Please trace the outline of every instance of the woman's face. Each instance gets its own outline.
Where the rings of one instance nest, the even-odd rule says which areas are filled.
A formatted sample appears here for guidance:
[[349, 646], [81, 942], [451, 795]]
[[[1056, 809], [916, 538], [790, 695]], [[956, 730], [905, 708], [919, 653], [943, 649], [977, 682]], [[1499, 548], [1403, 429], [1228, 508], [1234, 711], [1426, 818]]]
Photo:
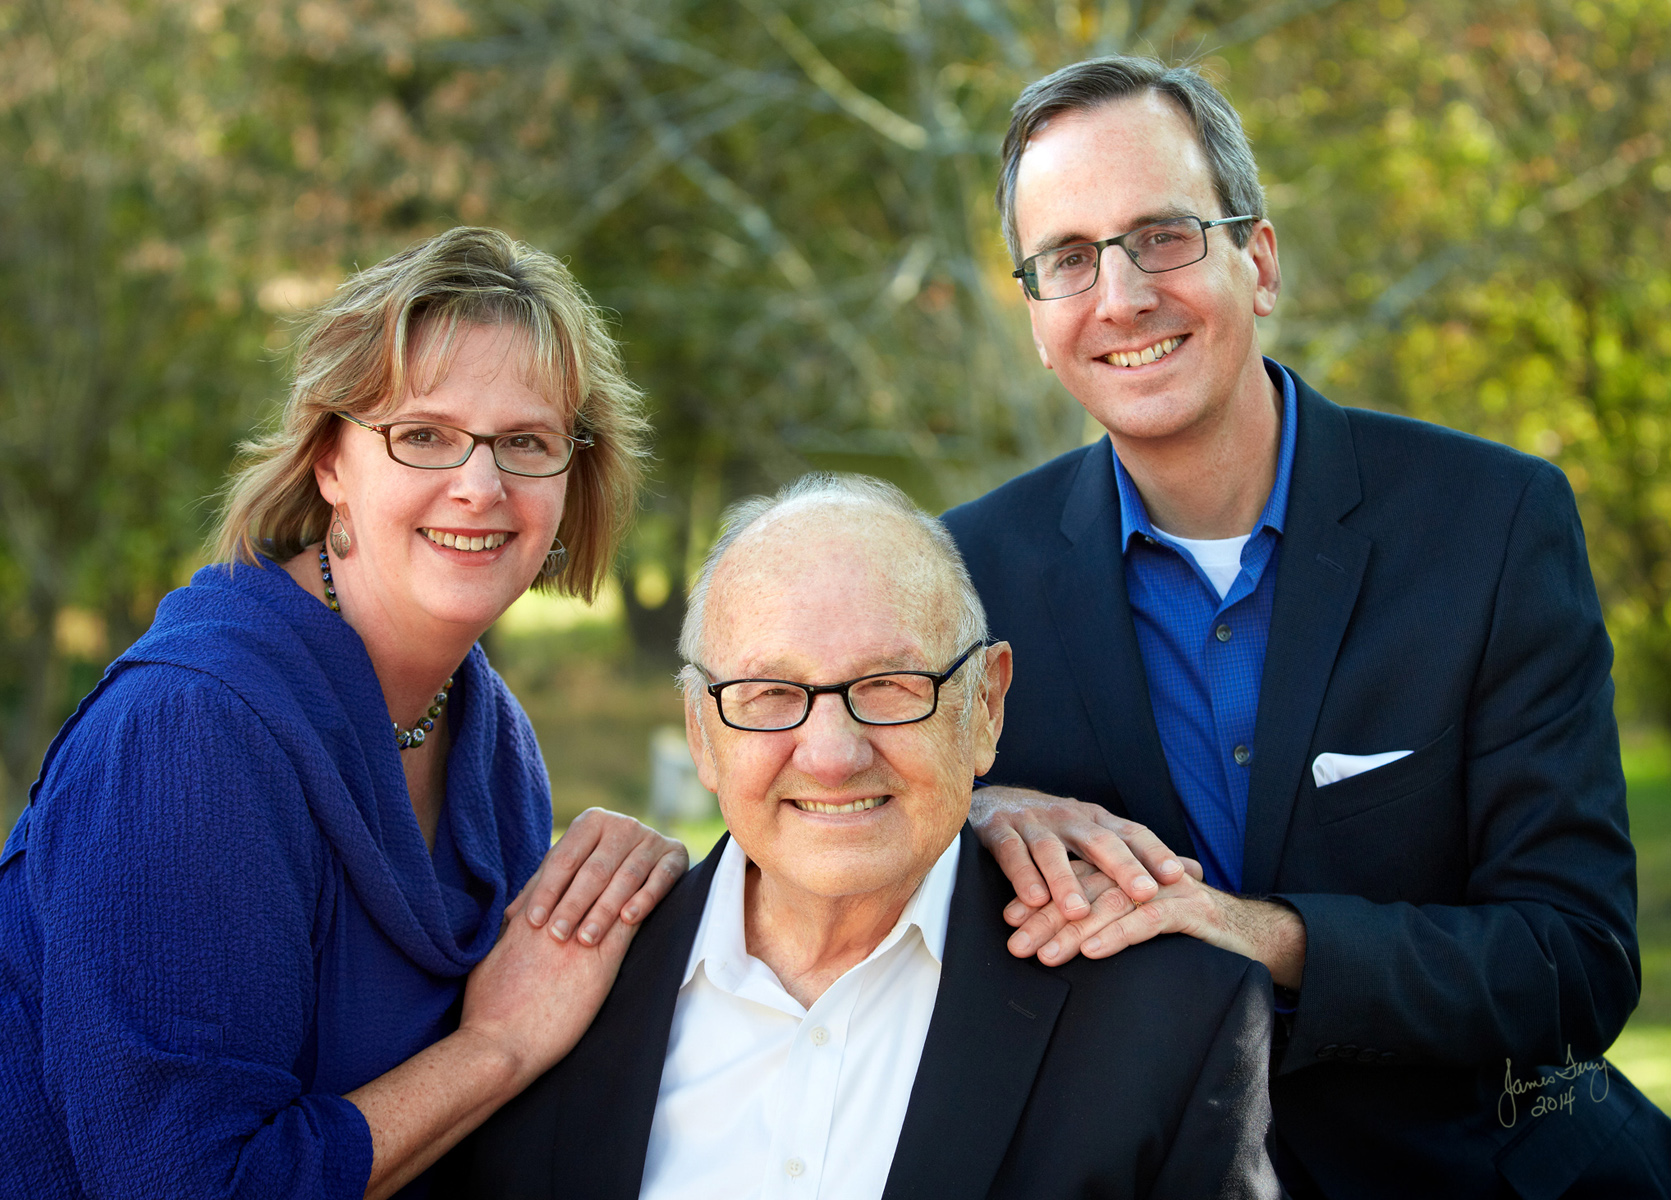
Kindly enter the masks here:
[[[382, 435], [342, 421], [336, 445], [314, 468], [322, 496], [338, 510], [352, 539], [351, 552], [332, 568], [340, 594], [364, 634], [366, 623], [419, 636], [451, 625], [474, 640], [528, 588], [542, 566], [561, 519], [568, 475], [533, 479], [500, 471], [487, 445], [477, 445], [464, 465], [444, 470], [414, 469], [391, 460]], [[423, 418], [489, 436], [518, 430], [570, 432], [560, 410], [531, 388], [524, 378], [529, 348], [525, 334], [511, 326], [461, 325], [456, 334], [456, 356], [446, 376], [421, 395], [411, 385], [428, 383], [431, 374], [420, 361], [408, 372], [409, 386], [393, 412], [377, 417], [379, 423]], [[471, 550], [441, 544], [444, 536], [483, 539], [487, 548]]]

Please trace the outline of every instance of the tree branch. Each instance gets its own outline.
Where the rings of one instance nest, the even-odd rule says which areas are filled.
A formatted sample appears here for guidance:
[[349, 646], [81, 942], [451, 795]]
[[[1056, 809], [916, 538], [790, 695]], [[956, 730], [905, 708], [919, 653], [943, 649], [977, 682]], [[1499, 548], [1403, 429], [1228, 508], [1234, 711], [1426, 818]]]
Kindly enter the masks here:
[[857, 87], [821, 53], [811, 40], [780, 11], [767, 6], [764, 0], [742, 0], [762, 22], [774, 39], [801, 67], [812, 81], [845, 111], [877, 132], [909, 150], [923, 150], [929, 142], [927, 130], [897, 113]]

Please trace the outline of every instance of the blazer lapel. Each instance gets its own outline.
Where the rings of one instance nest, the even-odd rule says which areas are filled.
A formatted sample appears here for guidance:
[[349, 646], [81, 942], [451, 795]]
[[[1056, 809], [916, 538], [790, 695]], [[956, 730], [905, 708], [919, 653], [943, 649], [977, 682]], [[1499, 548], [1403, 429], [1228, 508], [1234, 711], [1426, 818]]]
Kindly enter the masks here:
[[1292, 809], [1306, 766], [1306, 757], [1338, 650], [1358, 596], [1371, 545], [1366, 537], [1341, 525], [1339, 520], [1362, 500], [1355, 453], [1346, 413], [1297, 379], [1298, 409], [1295, 456], [1255, 729], [1256, 752], [1250, 778], [1244, 847], [1243, 891], [1254, 894], [1272, 891]]
[[1123, 551], [1119, 543], [1121, 519], [1109, 440], [1105, 437], [1088, 450], [1068, 494], [1060, 527], [1071, 547], [1045, 572], [1044, 585], [1052, 618], [1108, 772], [1130, 818], [1148, 826], [1175, 854], [1195, 854], [1182, 807], [1173, 788], [1155, 722], [1124, 580]]
[[1014, 959], [1004, 946], [1008, 931], [997, 915], [1012, 891], [989, 856], [983, 855], [970, 827], [965, 825], [936, 1002], [883, 1199], [977, 1197], [987, 1194], [1009, 1146], [1049, 1044], [1058, 1015], [1070, 989], [1068, 983], [1031, 960]]

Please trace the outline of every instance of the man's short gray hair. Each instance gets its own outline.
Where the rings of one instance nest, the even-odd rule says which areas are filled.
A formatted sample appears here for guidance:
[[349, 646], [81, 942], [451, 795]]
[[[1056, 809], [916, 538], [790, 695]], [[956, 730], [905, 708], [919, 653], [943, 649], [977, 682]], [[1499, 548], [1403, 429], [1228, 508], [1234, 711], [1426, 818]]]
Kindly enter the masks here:
[[[688, 667], [680, 673], [687, 695], [702, 681], [700, 665], [706, 660], [705, 619], [713, 577], [727, 552], [747, 531], [782, 510], [823, 504], [865, 506], [900, 518], [919, 531], [951, 582], [953, 652], [989, 639], [986, 613], [955, 543], [941, 521], [919, 509], [904, 492], [892, 484], [871, 477], [814, 472], [798, 478], [770, 497], [754, 496], [729, 507], [722, 521], [722, 531], [690, 590], [678, 648]], [[984, 663], [970, 662], [969, 680], [977, 682], [984, 674]], [[965, 709], [970, 707], [978, 688], [964, 687]]]
[[[1256, 164], [1239, 116], [1223, 95], [1193, 65], [1170, 67], [1153, 57], [1109, 56], [1071, 64], [1027, 86], [1012, 108], [1012, 120], [1003, 143], [996, 197], [1005, 238], [1013, 260], [1018, 267], [1023, 256], [1015, 214], [1015, 190], [1020, 160], [1031, 138], [1056, 115], [1093, 109], [1149, 90], [1175, 100], [1190, 120], [1204, 152], [1222, 213], [1216, 216], [1266, 216], [1265, 199]], [[1252, 233], [1249, 222], [1227, 227], [1238, 246], [1245, 247]], [[1216, 214], [1197, 214], [1209, 219]]]

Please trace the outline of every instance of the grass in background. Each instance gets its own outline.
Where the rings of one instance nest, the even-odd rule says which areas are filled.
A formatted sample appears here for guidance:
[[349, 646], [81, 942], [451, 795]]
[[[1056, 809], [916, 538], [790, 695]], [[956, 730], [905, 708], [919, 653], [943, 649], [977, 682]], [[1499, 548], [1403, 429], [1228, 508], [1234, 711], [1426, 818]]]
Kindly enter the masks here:
[[1662, 738], [1642, 738], [1627, 741], [1624, 758], [1627, 779], [1632, 839], [1637, 849], [1638, 929], [1643, 975], [1641, 1004], [1607, 1057], [1662, 1109], [1671, 1110], [1671, 749]]

